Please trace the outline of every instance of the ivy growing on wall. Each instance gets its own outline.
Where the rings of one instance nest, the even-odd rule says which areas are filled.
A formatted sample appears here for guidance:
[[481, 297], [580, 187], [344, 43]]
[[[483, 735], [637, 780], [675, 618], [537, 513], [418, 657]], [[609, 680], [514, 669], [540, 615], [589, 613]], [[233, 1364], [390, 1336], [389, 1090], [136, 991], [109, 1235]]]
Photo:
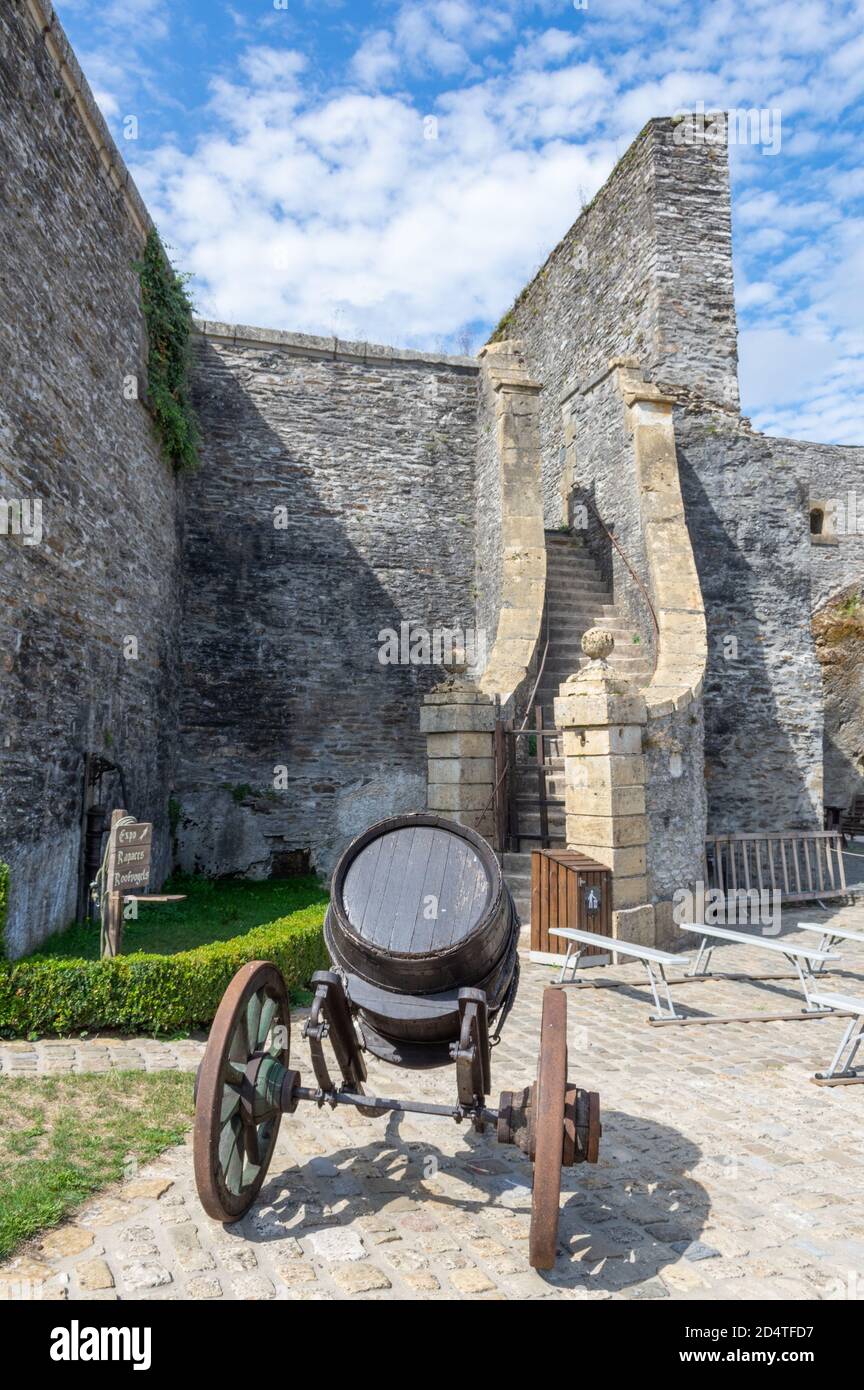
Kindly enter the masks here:
[[163, 454], [176, 471], [192, 468], [198, 463], [199, 428], [189, 397], [188, 375], [189, 365], [189, 342], [192, 329], [192, 307], [186, 291], [189, 276], [177, 272], [171, 264], [156, 230], [150, 229], [142, 259], [134, 263], [141, 285], [142, 307], [148, 332], [148, 407], [153, 417]]

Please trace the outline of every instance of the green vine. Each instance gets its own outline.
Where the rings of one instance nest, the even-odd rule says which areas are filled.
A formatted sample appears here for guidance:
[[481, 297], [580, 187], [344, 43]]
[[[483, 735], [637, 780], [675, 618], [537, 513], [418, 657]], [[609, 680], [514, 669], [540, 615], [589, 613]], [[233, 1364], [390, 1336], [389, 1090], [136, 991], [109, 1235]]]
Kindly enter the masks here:
[[153, 417], [164, 457], [178, 471], [195, 467], [198, 461], [199, 428], [189, 397], [188, 377], [190, 336], [192, 331], [192, 306], [186, 291], [189, 275], [177, 272], [171, 264], [156, 230], [150, 229], [142, 259], [133, 263], [140, 280], [142, 304], [148, 335], [148, 407]]

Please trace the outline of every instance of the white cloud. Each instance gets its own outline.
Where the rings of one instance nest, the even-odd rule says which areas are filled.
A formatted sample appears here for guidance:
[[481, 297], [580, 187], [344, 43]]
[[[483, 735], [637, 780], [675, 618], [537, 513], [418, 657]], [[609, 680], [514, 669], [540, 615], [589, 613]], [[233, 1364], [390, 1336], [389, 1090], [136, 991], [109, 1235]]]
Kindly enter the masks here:
[[781, 329], [743, 330], [739, 335], [739, 359], [742, 372], [748, 380], [750, 401], [755, 405], [786, 404], [800, 399], [811, 388], [815, 377], [834, 365], [837, 359], [837, 351], [829, 342], [800, 336]]
[[[733, 149], [734, 225], [743, 399], [746, 407], [790, 433], [823, 428], [845, 438], [864, 416], [862, 213], [864, 190], [852, 111], [864, 88], [864, 8], [860, 0], [748, 0], [713, 0], [694, 9], [689, 0], [590, 0], [587, 11], [553, 0], [400, 0], [375, 10], [375, 24], [360, 30], [350, 9], [335, 11], [340, 37], [352, 39], [343, 61], [320, 60], [303, 24], [281, 33], [262, 15], [233, 33], [235, 46], [209, 75], [209, 105], [156, 146], [136, 148], [134, 174], [180, 262], [197, 272], [199, 305], [210, 316], [310, 331], [331, 331], [408, 345], [450, 339], [472, 320], [494, 321], [572, 221], [648, 118], [703, 103], [706, 108], [781, 108], [783, 137], [780, 152], [768, 158], [759, 146]], [[152, 83], [181, 7], [153, 0], [60, 0], [62, 10], [89, 18], [92, 43], [82, 59], [110, 119], [138, 109], [142, 80]], [[162, 95], [163, 110], [185, 95], [173, 88]], [[248, 43], [245, 35], [264, 33], [268, 45]]]
[[391, 35], [383, 30], [367, 37], [351, 59], [351, 71], [364, 86], [376, 87], [386, 82], [398, 72], [400, 65], [400, 60], [394, 48]]

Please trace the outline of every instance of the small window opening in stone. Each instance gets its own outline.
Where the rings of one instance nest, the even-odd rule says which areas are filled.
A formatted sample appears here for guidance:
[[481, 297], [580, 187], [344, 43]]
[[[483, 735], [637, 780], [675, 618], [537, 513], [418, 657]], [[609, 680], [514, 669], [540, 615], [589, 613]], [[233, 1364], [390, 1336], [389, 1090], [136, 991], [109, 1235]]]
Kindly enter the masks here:
[[810, 509], [810, 533], [817, 536], [822, 534], [824, 522], [824, 511], [819, 507]]

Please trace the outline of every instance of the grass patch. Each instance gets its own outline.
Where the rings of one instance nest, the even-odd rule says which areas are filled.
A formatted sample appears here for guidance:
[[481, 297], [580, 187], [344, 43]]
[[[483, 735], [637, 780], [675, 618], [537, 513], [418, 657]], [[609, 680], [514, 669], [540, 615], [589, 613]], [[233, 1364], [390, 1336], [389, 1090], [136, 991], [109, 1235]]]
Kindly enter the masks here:
[[[218, 941], [228, 941], [258, 927], [290, 916], [295, 923], [321, 924], [328, 900], [327, 891], [313, 874], [282, 880], [213, 880], [176, 876], [163, 891], [188, 894], [185, 903], [139, 905], [139, 920], [124, 923], [122, 955], [138, 953], [170, 955]], [[34, 955], [80, 959], [99, 959], [99, 925], [76, 924], [42, 943]]]
[[133, 1159], [143, 1164], [182, 1139], [192, 1122], [192, 1074], [172, 1073], [114, 1072], [103, 1074], [29, 1078], [1, 1078], [0, 1083], [0, 1168], [3, 1174], [3, 1199], [0, 1205], [0, 1258], [8, 1258], [24, 1241], [57, 1224], [84, 1200], [123, 1177]]

